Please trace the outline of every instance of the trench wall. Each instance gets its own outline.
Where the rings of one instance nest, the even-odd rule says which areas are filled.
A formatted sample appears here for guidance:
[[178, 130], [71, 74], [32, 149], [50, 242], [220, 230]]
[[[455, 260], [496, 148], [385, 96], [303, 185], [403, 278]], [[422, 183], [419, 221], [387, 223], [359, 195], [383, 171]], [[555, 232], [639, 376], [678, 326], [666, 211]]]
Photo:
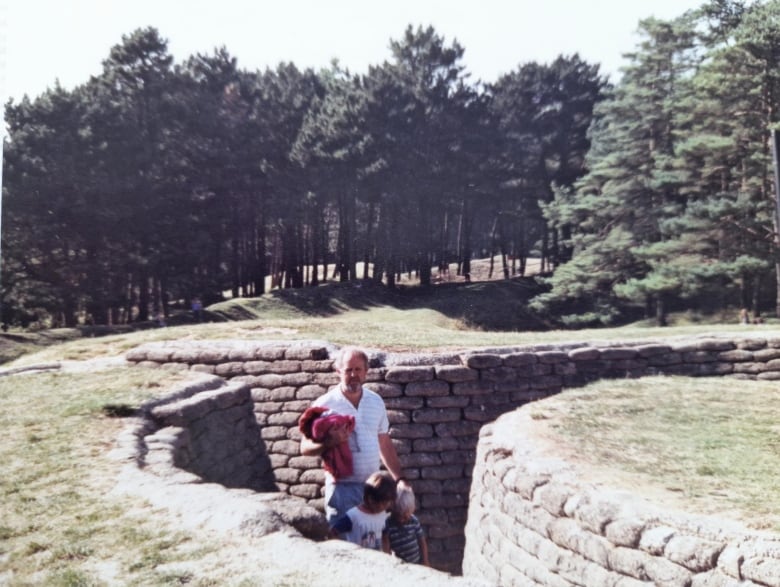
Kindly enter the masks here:
[[[464, 554], [470, 489], [481, 427], [531, 401], [602, 378], [621, 378], [665, 374], [780, 380], [780, 338], [755, 337], [683, 339], [660, 342], [616, 342], [608, 344], [569, 344], [485, 349], [433, 354], [397, 354], [371, 352], [367, 386], [385, 398], [391, 424], [390, 434], [419, 501], [418, 515], [427, 533], [432, 564], [442, 570], [459, 574]], [[263, 491], [277, 491], [298, 497], [321, 510], [324, 478], [318, 458], [300, 456], [297, 419], [311, 402], [338, 381], [332, 365], [338, 348], [323, 342], [182, 341], [147, 344], [127, 352], [126, 359], [139, 365], [172, 370], [192, 370], [216, 375], [230, 382], [230, 389], [206, 392], [152, 409], [156, 446], [171, 450], [149, 452], [149, 458], [169, 458], [180, 468], [205, 480]]]
[[780, 587], [780, 538], [775, 534], [747, 531], [737, 523], [720, 518], [693, 515], [661, 509], [633, 494], [587, 483], [578, 477], [571, 464], [551, 456], [535, 445], [533, 435], [525, 434], [535, 426], [529, 409], [519, 409], [482, 428], [471, 493], [463, 571], [465, 576], [486, 578], [491, 584], [507, 587], [533, 586], [568, 587], [638, 587], [655, 585], [677, 587]]

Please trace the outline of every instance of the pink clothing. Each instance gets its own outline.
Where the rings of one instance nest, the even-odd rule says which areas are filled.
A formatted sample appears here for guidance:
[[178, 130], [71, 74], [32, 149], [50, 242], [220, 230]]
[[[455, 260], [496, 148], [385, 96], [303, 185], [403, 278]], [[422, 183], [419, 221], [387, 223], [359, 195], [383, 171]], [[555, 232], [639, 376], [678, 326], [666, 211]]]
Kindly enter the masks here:
[[[355, 418], [350, 415], [343, 415], [331, 412], [325, 407], [310, 407], [299, 417], [299, 429], [306, 437], [317, 442], [322, 442], [331, 428], [340, 425], [346, 425], [350, 435], [355, 429]], [[353, 471], [353, 462], [352, 455], [348, 442], [343, 442], [336, 446], [325, 450], [322, 454], [324, 468], [336, 479], [350, 476]]]

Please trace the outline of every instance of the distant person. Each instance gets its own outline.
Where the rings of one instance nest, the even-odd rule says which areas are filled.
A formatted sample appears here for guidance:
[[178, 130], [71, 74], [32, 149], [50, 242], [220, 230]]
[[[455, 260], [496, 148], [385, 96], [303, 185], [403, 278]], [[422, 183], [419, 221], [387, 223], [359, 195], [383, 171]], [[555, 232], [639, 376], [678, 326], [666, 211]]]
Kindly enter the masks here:
[[200, 322], [203, 308], [202, 303], [199, 297], [194, 297], [191, 303], [191, 309], [193, 317], [196, 321]]
[[339, 383], [311, 404], [315, 407], [324, 407], [333, 413], [354, 417], [355, 423], [352, 432], [346, 423], [330, 427], [322, 441], [316, 441], [302, 435], [300, 449], [304, 456], [323, 456], [324, 452], [347, 442], [352, 456], [353, 471], [351, 475], [337, 478], [325, 468], [325, 514], [330, 523], [360, 503], [363, 498], [365, 481], [375, 472], [379, 470], [381, 462], [400, 486], [406, 485], [399, 458], [389, 435], [389, 422], [384, 401], [377, 393], [363, 387], [368, 371], [368, 358], [364, 351], [351, 347], [342, 349], [334, 364], [340, 379]]
[[420, 522], [414, 514], [416, 506], [414, 493], [410, 487], [398, 488], [395, 502], [392, 507], [391, 514], [387, 521], [383, 541], [383, 550], [396, 556], [406, 562], [429, 566], [427, 541]]
[[344, 514], [336, 518], [331, 526], [330, 537], [335, 538], [339, 537], [362, 547], [377, 550], [382, 550], [383, 544], [383, 534], [388, 515], [396, 495], [396, 482], [390, 474], [382, 471], [378, 471], [369, 476], [364, 485], [363, 498], [359, 504], [351, 508]]
[[739, 319], [740, 323], [741, 324], [745, 325], [750, 323], [748, 312], [746, 308], [742, 308], [740, 311], [739, 315]]

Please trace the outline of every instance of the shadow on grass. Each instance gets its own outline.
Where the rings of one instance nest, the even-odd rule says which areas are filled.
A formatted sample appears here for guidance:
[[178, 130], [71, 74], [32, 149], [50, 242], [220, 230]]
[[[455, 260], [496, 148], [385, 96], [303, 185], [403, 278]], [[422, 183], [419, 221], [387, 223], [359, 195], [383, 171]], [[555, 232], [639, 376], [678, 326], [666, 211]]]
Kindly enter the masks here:
[[527, 309], [527, 302], [542, 290], [533, 278], [514, 278], [509, 280], [471, 283], [445, 283], [428, 286], [399, 286], [395, 290], [368, 280], [343, 283], [331, 283], [309, 288], [276, 290], [257, 298], [232, 300], [209, 307], [210, 311], [228, 320], [275, 319], [335, 316], [348, 311], [384, 307], [390, 307], [401, 310], [422, 309], [434, 310], [449, 318], [462, 321], [469, 328], [498, 331], [543, 330], [550, 326]]

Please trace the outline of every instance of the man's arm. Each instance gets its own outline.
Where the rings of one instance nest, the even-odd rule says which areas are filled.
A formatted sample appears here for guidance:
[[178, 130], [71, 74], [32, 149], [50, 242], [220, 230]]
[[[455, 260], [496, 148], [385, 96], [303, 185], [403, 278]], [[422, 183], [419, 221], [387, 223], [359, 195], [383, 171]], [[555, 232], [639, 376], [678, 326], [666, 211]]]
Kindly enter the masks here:
[[403, 478], [403, 470], [395, 448], [388, 433], [378, 434], [379, 447], [381, 459], [386, 468], [396, 480]]

